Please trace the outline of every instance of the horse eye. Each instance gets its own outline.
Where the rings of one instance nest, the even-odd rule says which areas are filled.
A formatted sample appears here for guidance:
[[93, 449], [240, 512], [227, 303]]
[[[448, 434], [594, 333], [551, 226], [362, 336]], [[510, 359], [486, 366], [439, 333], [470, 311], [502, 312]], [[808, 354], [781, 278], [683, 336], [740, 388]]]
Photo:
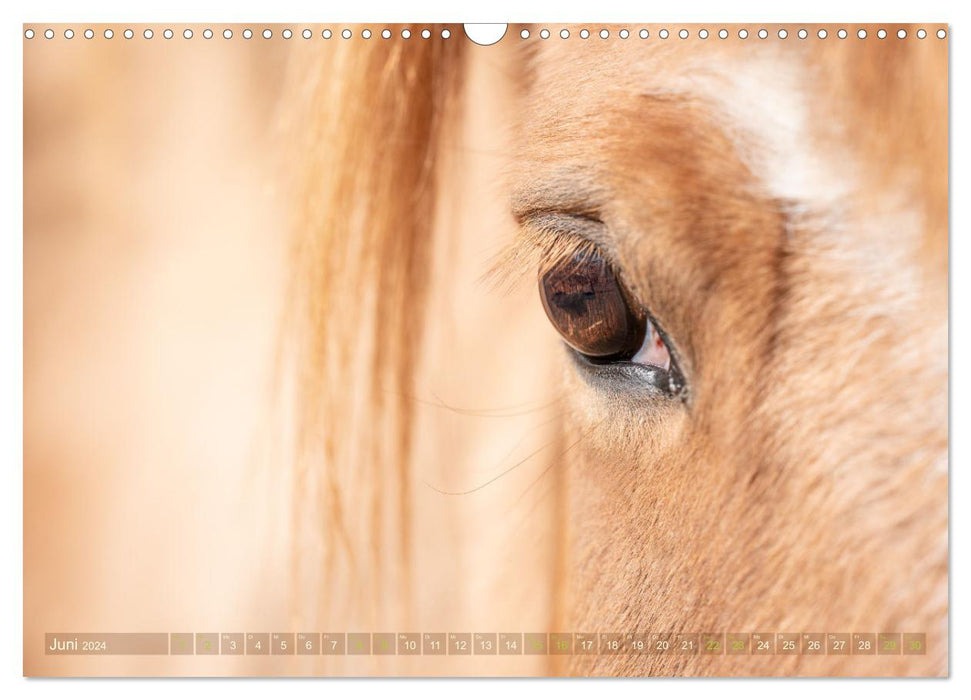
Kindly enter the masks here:
[[539, 287], [543, 306], [552, 324], [569, 346], [592, 361], [599, 363], [628, 361], [669, 370], [672, 364], [669, 350], [645, 312], [626, 289], [601, 254], [594, 249], [587, 249], [557, 262], [540, 276]]

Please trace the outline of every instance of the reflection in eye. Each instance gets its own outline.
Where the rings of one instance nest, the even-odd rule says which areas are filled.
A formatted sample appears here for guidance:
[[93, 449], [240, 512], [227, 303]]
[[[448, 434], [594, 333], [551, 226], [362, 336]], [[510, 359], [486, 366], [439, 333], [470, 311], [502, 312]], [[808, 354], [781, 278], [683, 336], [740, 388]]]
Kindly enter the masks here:
[[672, 363], [669, 349], [644, 310], [626, 289], [601, 254], [594, 248], [587, 248], [558, 261], [541, 275], [539, 285], [542, 302], [550, 321], [569, 346], [588, 359], [598, 364], [627, 361], [670, 371]]

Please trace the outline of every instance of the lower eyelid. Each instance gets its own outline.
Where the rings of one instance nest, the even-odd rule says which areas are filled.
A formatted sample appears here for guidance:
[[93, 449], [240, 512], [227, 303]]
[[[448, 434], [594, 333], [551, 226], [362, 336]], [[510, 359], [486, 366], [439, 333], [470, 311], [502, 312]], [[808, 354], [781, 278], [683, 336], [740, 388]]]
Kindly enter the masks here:
[[656, 399], [686, 398], [686, 385], [677, 370], [667, 371], [659, 367], [626, 361], [622, 362], [596, 363], [566, 346], [565, 347], [585, 382], [598, 390], [622, 393], [626, 395], [637, 394]]

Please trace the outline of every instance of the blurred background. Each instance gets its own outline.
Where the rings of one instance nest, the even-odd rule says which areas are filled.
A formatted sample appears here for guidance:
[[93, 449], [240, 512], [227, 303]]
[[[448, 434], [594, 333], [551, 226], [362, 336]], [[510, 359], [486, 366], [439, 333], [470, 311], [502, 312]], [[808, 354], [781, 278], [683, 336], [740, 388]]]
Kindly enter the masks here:
[[[280, 41], [204, 39], [198, 26], [193, 40], [165, 39], [157, 26], [153, 40], [125, 39], [116, 25], [113, 40], [103, 39], [104, 26], [91, 25], [97, 38], [63, 39], [64, 26], [54, 26], [58, 38], [24, 40], [24, 673], [195, 673], [199, 665], [176, 657], [44, 657], [43, 632], [222, 631], [280, 627], [287, 618], [283, 590], [266, 583], [287, 549], [273, 516], [290, 496], [286, 479], [270, 479], [259, 465], [266, 449], [258, 428], [266, 422], [285, 273], [287, 234], [271, 161], [272, 113], [283, 70]], [[231, 671], [232, 657], [224, 657], [207, 672]]]

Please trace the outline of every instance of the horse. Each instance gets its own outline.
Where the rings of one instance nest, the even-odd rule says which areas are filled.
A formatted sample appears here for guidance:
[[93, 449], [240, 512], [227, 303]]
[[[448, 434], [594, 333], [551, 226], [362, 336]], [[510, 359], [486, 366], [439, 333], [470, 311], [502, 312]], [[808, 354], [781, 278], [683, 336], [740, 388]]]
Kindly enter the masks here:
[[[465, 41], [460, 25], [392, 27], [391, 38], [325, 43], [291, 56], [284, 96], [294, 188], [289, 370], [295, 442], [292, 596], [298, 621], [308, 628], [466, 631], [489, 649], [521, 632], [617, 635], [625, 653], [373, 658], [366, 668], [354, 659], [320, 659], [328, 672], [581, 675], [937, 675], [947, 674], [948, 291], [947, 42], [915, 25], [726, 27], [512, 26], [496, 46]], [[642, 646], [730, 633], [852, 633], [925, 632], [923, 655], [695, 654]]]

